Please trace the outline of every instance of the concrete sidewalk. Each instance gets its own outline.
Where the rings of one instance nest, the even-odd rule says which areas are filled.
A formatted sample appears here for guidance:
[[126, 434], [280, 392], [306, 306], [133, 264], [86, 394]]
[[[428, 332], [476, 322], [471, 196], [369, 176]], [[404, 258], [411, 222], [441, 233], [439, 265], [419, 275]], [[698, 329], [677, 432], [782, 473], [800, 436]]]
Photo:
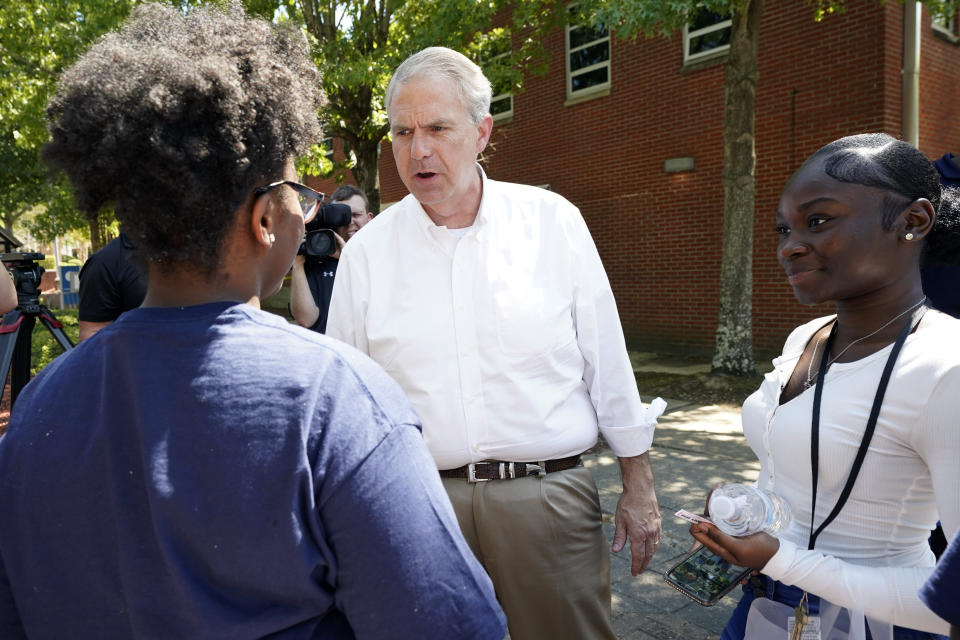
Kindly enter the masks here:
[[[658, 552], [646, 572], [635, 578], [630, 575], [629, 550], [611, 556], [614, 628], [619, 638], [626, 640], [702, 640], [718, 638], [739, 597], [739, 590], [734, 591], [714, 607], [704, 607], [680, 594], [663, 581], [663, 573], [687, 552], [692, 542], [687, 523], [672, 515], [681, 507], [700, 514], [709, 488], [720, 482], [754, 482], [759, 472], [759, 463], [746, 443], [740, 428], [739, 406], [700, 406], [688, 402], [668, 400], [667, 412], [661, 417], [650, 453], [663, 522], [663, 536]], [[609, 449], [601, 445], [585, 456], [585, 465], [593, 471], [599, 490], [607, 539], [612, 541], [614, 531], [613, 516], [621, 489], [619, 470], [615, 457]]]

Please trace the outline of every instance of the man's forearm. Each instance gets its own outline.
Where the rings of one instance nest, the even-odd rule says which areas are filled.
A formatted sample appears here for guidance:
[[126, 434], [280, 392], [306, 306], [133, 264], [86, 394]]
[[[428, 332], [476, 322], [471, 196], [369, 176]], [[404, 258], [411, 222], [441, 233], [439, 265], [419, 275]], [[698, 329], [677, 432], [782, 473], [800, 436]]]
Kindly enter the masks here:
[[319, 316], [319, 308], [314, 300], [302, 266], [294, 266], [291, 276], [291, 295], [290, 302], [292, 315], [299, 325], [306, 328], [310, 328], [316, 323]]
[[653, 491], [654, 479], [652, 468], [649, 460], [648, 451], [636, 456], [618, 458], [624, 489], [641, 490], [645, 488]]
[[618, 458], [622, 474], [623, 491], [618, 502], [614, 518], [615, 528], [612, 551], [617, 554], [624, 548], [629, 538], [631, 557], [631, 574], [635, 576], [643, 572], [648, 566], [659, 544], [662, 531], [662, 523], [654, 488], [654, 481], [648, 452], [635, 456]]
[[111, 323], [110, 321], [104, 322], [95, 322], [80, 320], [78, 324], [79, 326], [79, 341], [82, 341], [90, 337]]

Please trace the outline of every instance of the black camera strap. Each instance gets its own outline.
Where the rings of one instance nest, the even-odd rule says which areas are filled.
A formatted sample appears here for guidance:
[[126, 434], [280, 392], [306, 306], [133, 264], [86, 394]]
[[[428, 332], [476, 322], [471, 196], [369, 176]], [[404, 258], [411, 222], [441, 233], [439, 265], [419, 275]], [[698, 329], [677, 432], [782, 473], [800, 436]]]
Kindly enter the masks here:
[[892, 348], [881, 376], [861, 443], [844, 487], [832, 511], [814, 532], [813, 523], [816, 512], [819, 460], [819, 432], [821, 401], [825, 377], [829, 362], [828, 356], [838, 328], [838, 322], [834, 323], [826, 343], [820, 362], [814, 397], [811, 426], [812, 505], [808, 550], [814, 549], [817, 537], [837, 516], [848, 499], [858, 476], [873, 436], [887, 386], [897, 359], [908, 336], [927, 308], [922, 306], [912, 317], [902, 330]]

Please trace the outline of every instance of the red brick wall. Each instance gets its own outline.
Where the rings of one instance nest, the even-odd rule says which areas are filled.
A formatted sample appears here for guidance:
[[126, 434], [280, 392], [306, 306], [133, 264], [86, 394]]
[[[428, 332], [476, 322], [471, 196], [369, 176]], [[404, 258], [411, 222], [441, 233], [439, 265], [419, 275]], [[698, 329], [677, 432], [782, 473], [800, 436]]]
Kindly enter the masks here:
[[[625, 330], [634, 345], [652, 344], [708, 353], [714, 348], [722, 229], [722, 131], [724, 58], [683, 69], [681, 38], [612, 42], [611, 95], [565, 107], [564, 34], [559, 29], [545, 43], [554, 52], [547, 75], [527, 79], [526, 89], [514, 97], [514, 120], [496, 127], [483, 164], [491, 178], [533, 184], [547, 184], [579, 206], [593, 234], [614, 289]], [[802, 161], [821, 145], [843, 135], [877, 130], [900, 136], [903, 7], [895, 2], [881, 6], [876, 0], [849, 0], [845, 12], [814, 23], [811, 4], [789, 0], [768, 0], [761, 26], [756, 112], [757, 184], [754, 254], [754, 344], [761, 353], [776, 352], [790, 329], [806, 319], [829, 312], [828, 308], [807, 308], [797, 304], [777, 262], [773, 222], [780, 190]], [[960, 48], [933, 36], [926, 12], [923, 23], [921, 148], [933, 159], [948, 149], [960, 152], [960, 91], [954, 70], [960, 68]], [[395, 170], [390, 145], [384, 141], [380, 173], [382, 202], [393, 202], [407, 193]], [[665, 159], [682, 156], [695, 157], [695, 171], [669, 175], [662, 170]]]
[[920, 148], [931, 159], [939, 158], [948, 151], [960, 156], [960, 43], [954, 43], [936, 35], [932, 28], [929, 13], [924, 8], [921, 30], [920, 127]]
[[[889, 27], [892, 22], [902, 22], [902, 8], [892, 3], [882, 8], [873, 0], [849, 2], [845, 12], [814, 23], [809, 3], [781, 2], [769, 3], [762, 22], [759, 55], [759, 81], [756, 109], [757, 187], [754, 254], [754, 340], [758, 351], [777, 351], [787, 333], [800, 322], [830, 312], [830, 307], [805, 307], [797, 303], [777, 261], [774, 219], [782, 186], [807, 157], [822, 145], [843, 135], [880, 130], [899, 136], [900, 90], [900, 27]], [[890, 72], [891, 59], [896, 67], [895, 74]]]

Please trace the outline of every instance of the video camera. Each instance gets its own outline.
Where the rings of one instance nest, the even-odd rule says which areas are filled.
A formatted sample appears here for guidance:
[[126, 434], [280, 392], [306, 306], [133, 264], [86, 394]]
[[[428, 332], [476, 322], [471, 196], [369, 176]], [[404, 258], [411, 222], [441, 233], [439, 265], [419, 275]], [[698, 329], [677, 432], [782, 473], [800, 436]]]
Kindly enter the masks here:
[[335, 254], [338, 247], [334, 234], [334, 229], [348, 225], [351, 221], [352, 211], [348, 205], [341, 203], [329, 203], [319, 206], [317, 213], [310, 222], [306, 223], [306, 236], [298, 251], [298, 255], [303, 255], [314, 259]]
[[0, 323], [0, 381], [10, 379], [10, 390], [11, 406], [15, 405], [19, 393], [31, 378], [32, 333], [38, 322], [46, 328], [64, 351], [73, 349], [73, 343], [64, 331], [61, 323], [46, 306], [40, 303], [41, 279], [45, 269], [36, 262], [44, 260], [44, 254], [35, 252], [0, 253], [0, 259], [13, 277], [18, 300], [18, 307], [4, 314]]
[[45, 255], [37, 252], [30, 252], [24, 253], [17, 252], [0, 254], [0, 259], [7, 267], [13, 278], [21, 307], [25, 305], [34, 306], [39, 305], [39, 298], [41, 283], [41, 278], [45, 268], [36, 263], [45, 259]]

